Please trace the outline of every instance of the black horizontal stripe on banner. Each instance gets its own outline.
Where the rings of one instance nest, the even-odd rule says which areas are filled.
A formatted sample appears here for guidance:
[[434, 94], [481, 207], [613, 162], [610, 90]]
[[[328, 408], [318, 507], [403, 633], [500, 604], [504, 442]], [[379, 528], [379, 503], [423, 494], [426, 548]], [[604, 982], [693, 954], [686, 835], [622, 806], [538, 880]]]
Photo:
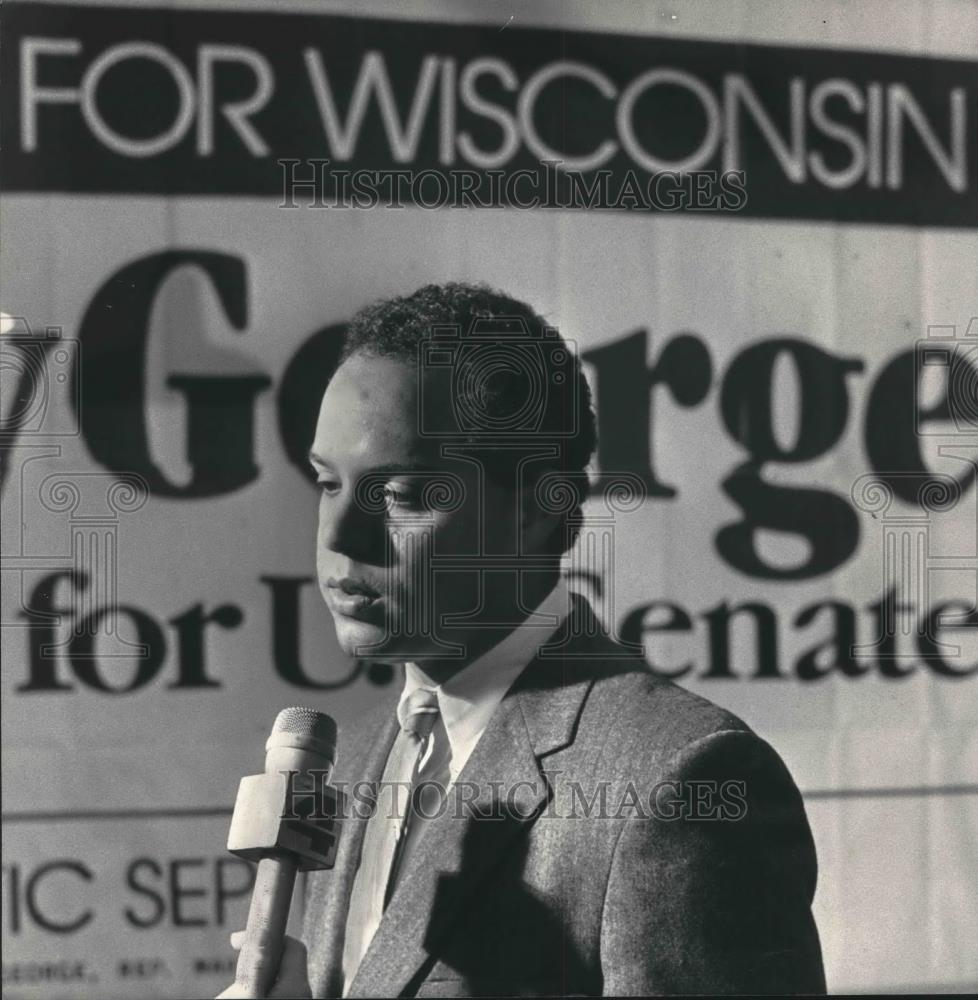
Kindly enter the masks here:
[[921, 786], [862, 788], [819, 789], [801, 792], [804, 800], [870, 798], [946, 797], [964, 795], [978, 795], [978, 785], [949, 785], [945, 786]]
[[[750, 217], [963, 227], [978, 226], [978, 69], [974, 62], [862, 51], [765, 45], [539, 28], [509, 28], [298, 13], [87, 6], [4, 3], [0, 166], [6, 191], [272, 197], [282, 201], [285, 170], [310, 180], [310, 191], [296, 189], [296, 206], [338, 198], [346, 188], [336, 171], [430, 172], [426, 186], [407, 186], [404, 204], [440, 203], [442, 178], [467, 170], [479, 184], [480, 204], [509, 205], [540, 189], [542, 160], [579, 161], [585, 188], [607, 171], [594, 205], [580, 189], [573, 196], [562, 173], [551, 208], [598, 207]], [[742, 199], [723, 189], [718, 178], [742, 169]], [[704, 175], [703, 189], [694, 193], [690, 177]], [[505, 187], [523, 170], [532, 180]], [[328, 161], [321, 177], [311, 160]]]
[[233, 811], [232, 807], [175, 807], [177, 808], [98, 810], [32, 811], [6, 813], [0, 816], [0, 823], [26, 823], [129, 820], [136, 819], [173, 819], [231, 817]]

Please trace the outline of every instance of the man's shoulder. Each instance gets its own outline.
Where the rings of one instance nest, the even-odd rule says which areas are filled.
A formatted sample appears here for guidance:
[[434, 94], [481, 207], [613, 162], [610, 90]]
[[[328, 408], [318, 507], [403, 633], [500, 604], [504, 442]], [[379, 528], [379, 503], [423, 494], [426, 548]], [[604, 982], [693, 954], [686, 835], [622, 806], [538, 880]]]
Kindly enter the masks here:
[[708, 698], [679, 685], [675, 681], [654, 673], [642, 660], [628, 659], [623, 669], [608, 669], [606, 663], [599, 664], [589, 699], [594, 710], [610, 714], [617, 720], [616, 729], [622, 728], [643, 733], [671, 734], [684, 742], [728, 730], [750, 732], [750, 727], [736, 715]]
[[579, 737], [626, 743], [637, 742], [663, 750], [671, 746], [677, 749], [716, 733], [727, 731], [751, 734], [750, 727], [738, 717], [707, 698], [693, 692], [651, 669], [640, 648], [627, 647], [616, 640], [601, 623], [586, 600], [577, 595], [562, 638], [567, 656], [547, 670], [551, 677], [560, 677], [564, 684], [586, 683], [587, 687], [578, 732]]
[[761, 741], [746, 722], [718, 704], [652, 671], [642, 658], [609, 641], [599, 646], [594, 658], [576, 665], [577, 674], [589, 678], [589, 688], [583, 701], [576, 729], [575, 743], [585, 752], [601, 753], [602, 757], [620, 761], [624, 769], [660, 770], [672, 759], [713, 738], [737, 735], [737, 742]]
[[598, 660], [578, 668], [591, 674], [589, 691], [582, 703], [572, 742], [551, 759], [549, 767], [571, 783], [606, 782], [610, 789], [634, 788], [640, 795], [663, 782], [689, 782], [689, 788], [702, 783], [736, 781], [749, 785], [748, 798], [757, 815], [765, 815], [775, 807], [786, 822], [804, 824], [804, 813], [795, 782], [778, 751], [734, 713], [652, 671], [641, 659]]

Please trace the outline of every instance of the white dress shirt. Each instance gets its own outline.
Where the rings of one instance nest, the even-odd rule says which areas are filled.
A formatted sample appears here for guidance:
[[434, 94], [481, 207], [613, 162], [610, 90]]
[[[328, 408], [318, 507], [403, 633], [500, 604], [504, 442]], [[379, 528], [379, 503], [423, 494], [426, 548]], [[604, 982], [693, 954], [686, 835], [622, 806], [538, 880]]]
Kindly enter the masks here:
[[[442, 684], [436, 686], [415, 663], [405, 663], [405, 681], [400, 700], [402, 704], [417, 687], [426, 687], [436, 692], [440, 711], [451, 749], [450, 776], [452, 784], [456, 781], [486, 728], [496, 708], [517, 678], [533, 659], [539, 647], [549, 641], [569, 613], [571, 596], [565, 583], [561, 577], [555, 586], [524, 622], [499, 642]], [[429, 745], [426, 759], [435, 749]]]

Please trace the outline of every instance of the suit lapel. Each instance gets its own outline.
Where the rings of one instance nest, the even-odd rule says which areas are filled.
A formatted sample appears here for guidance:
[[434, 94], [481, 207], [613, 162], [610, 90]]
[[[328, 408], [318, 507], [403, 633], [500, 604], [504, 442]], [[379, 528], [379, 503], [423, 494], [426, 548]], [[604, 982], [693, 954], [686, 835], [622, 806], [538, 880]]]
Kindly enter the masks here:
[[[538, 655], [503, 699], [455, 785], [444, 814], [430, 822], [415, 854], [411, 857], [348, 992], [349, 997], [394, 996], [402, 994], [432, 955], [437, 955], [439, 942], [452, 925], [455, 916], [488, 872], [502, 851], [530, 826], [550, 797], [550, 787], [538, 759], [572, 742], [576, 722], [593, 679], [593, 663], [579, 658], [568, 663], [561, 658], [548, 660]], [[476, 790], [470, 803], [460, 808], [454, 795], [463, 788]], [[577, 640], [562, 647], [572, 654], [591, 639]]]

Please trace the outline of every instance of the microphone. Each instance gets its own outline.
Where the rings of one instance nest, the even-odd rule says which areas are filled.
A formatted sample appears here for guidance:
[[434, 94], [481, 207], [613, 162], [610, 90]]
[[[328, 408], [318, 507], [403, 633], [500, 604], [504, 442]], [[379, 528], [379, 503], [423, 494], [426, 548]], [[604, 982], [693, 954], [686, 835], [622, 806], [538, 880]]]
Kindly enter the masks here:
[[228, 837], [227, 850], [250, 861], [257, 861], [257, 871], [243, 941], [236, 968], [235, 986], [237, 995], [262, 997], [270, 990], [279, 965], [297, 872], [332, 868], [338, 842], [339, 793], [328, 784], [335, 758], [337, 727], [331, 716], [304, 707], [283, 708], [276, 718], [266, 745], [265, 773], [243, 777], [240, 783]]

